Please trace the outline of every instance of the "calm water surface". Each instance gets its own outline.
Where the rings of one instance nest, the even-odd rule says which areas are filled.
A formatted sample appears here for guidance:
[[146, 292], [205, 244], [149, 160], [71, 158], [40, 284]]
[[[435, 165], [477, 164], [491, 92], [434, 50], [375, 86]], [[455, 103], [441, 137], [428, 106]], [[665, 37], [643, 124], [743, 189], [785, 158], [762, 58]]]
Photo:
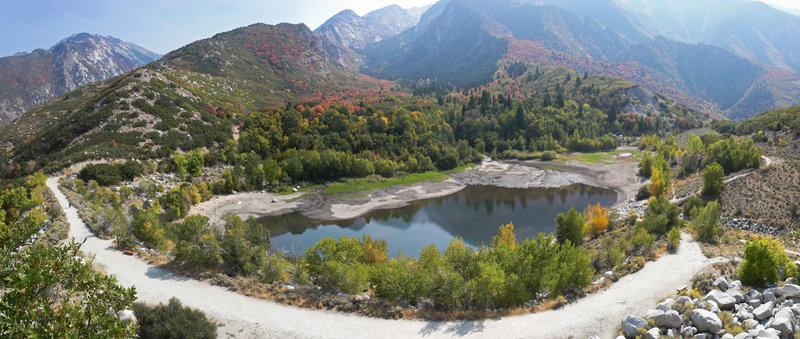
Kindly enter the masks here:
[[442, 251], [454, 237], [462, 237], [467, 244], [476, 247], [490, 244], [500, 225], [513, 221], [518, 242], [533, 237], [540, 232], [549, 233], [555, 231], [555, 219], [558, 213], [564, 213], [573, 207], [581, 211], [588, 205], [599, 203], [606, 207], [616, 203], [617, 194], [611, 190], [578, 184], [560, 188], [511, 189], [492, 186], [469, 186], [459, 192], [443, 197], [416, 201], [405, 207], [373, 211], [357, 219], [334, 221], [321, 221], [308, 218], [297, 212], [258, 219], [270, 228], [272, 246], [291, 255], [302, 255], [305, 249], [312, 246], [324, 237], [360, 237], [364, 234], [387, 241], [389, 255], [403, 254], [415, 256], [426, 246], [434, 244]]

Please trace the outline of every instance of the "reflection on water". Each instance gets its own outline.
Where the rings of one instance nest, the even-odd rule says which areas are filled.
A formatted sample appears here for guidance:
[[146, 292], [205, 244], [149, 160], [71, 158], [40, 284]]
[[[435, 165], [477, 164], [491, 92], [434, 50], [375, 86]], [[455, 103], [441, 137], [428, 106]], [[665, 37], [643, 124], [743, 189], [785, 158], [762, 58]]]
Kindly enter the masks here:
[[441, 249], [445, 248], [453, 237], [462, 237], [467, 244], [475, 247], [490, 243], [500, 225], [513, 221], [518, 242], [531, 237], [540, 232], [555, 232], [555, 218], [558, 213], [563, 213], [573, 207], [581, 211], [588, 205], [599, 203], [608, 207], [616, 202], [616, 193], [610, 190], [578, 184], [560, 188], [513, 189], [490, 186], [469, 186], [456, 193], [438, 198], [416, 201], [405, 207], [391, 209], [377, 210], [355, 219], [334, 221], [321, 221], [308, 218], [297, 212], [258, 219], [267, 225], [272, 236], [271, 243], [274, 248], [298, 255], [324, 237], [360, 237], [363, 233], [388, 242], [390, 256], [401, 252], [408, 255], [416, 255], [426, 246], [434, 244]]

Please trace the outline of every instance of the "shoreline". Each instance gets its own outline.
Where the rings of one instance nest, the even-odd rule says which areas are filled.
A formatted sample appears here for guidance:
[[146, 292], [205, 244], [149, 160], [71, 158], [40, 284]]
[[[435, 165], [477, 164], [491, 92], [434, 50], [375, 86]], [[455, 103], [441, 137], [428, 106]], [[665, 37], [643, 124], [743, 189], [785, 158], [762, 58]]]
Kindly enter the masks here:
[[465, 171], [449, 174], [449, 178], [441, 182], [424, 182], [407, 185], [401, 185], [361, 192], [361, 196], [351, 197], [315, 192], [301, 192], [285, 195], [263, 192], [249, 192], [215, 197], [208, 201], [192, 207], [188, 215], [200, 214], [209, 217], [212, 224], [221, 227], [223, 223], [221, 218], [225, 213], [231, 212], [243, 218], [273, 216], [296, 212], [317, 220], [332, 221], [354, 219], [375, 210], [404, 207], [414, 201], [441, 197], [458, 192], [470, 185], [484, 185], [511, 188], [552, 188], [563, 187], [575, 184], [582, 184], [609, 189], [617, 193], [617, 202], [609, 207], [619, 209], [636, 203], [634, 199], [637, 190], [644, 183], [636, 174], [637, 161], [630, 159], [619, 159], [615, 164], [602, 164], [571, 162], [549, 162], [513, 160], [501, 161], [485, 158], [483, 162]]

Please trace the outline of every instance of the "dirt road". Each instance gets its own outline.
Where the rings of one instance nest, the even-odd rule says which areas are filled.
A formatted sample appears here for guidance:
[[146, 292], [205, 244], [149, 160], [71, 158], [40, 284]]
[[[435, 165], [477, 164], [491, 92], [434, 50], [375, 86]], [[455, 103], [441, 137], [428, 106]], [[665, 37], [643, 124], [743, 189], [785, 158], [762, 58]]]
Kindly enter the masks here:
[[[613, 337], [613, 333], [620, 320], [630, 314], [643, 314], [661, 298], [675, 292], [676, 288], [688, 283], [692, 276], [709, 265], [713, 261], [704, 257], [697, 243], [684, 235], [678, 253], [664, 256], [657, 261], [649, 263], [640, 271], [624, 278], [605, 290], [594, 294], [558, 310], [492, 320], [441, 322], [378, 319], [326, 311], [317, 311], [293, 307], [241, 295], [223, 288], [177, 275], [163, 269], [151, 266], [135, 257], [125, 255], [113, 249], [112, 241], [95, 237], [80, 219], [74, 206], [63, 209], [71, 226], [69, 236], [78, 241], [86, 240], [82, 248], [85, 253], [94, 255], [94, 263], [109, 274], [115, 275], [123, 286], [136, 286], [138, 300], [148, 303], [164, 302], [174, 296], [187, 306], [199, 309], [220, 323], [220, 337], [263, 338], [279, 337], [284, 338], [405, 338], [416, 337], [437, 338], [441, 337], [508, 338], [526, 337], [535, 338], [587, 338], [595, 333], [602, 338]], [[67, 198], [59, 189], [56, 178], [48, 178], [47, 184], [62, 206], [67, 206]]]

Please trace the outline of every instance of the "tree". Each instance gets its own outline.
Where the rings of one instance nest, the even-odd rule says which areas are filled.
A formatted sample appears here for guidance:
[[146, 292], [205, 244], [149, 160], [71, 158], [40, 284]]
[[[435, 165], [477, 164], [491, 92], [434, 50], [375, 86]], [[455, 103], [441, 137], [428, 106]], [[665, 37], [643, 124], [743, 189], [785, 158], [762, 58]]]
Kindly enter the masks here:
[[669, 182], [669, 174], [664, 172], [663, 170], [654, 166], [652, 170], [650, 193], [650, 197], [663, 197], [667, 193]]
[[[29, 194], [24, 187], [0, 191], [0, 271], [2, 291], [0, 295], [0, 336], [8, 338], [42, 337], [49, 338], [116, 337], [133, 337], [136, 325], [122, 321], [116, 313], [130, 308], [135, 298], [135, 288], [125, 288], [117, 284], [116, 277], [99, 274], [79, 256], [81, 245], [72, 241], [62, 246], [52, 247], [44, 243], [25, 244], [26, 240], [34, 236], [45, 224], [47, 217], [41, 210], [41, 200]], [[9, 209], [15, 209], [21, 207], [16, 213], [9, 213]], [[38, 185], [32, 192], [43, 189]], [[13, 215], [23, 215], [19, 219]], [[11, 192], [24, 193], [20, 195]]]
[[724, 170], [721, 165], [715, 162], [705, 168], [702, 174], [704, 179], [704, 182], [701, 193], [706, 196], [716, 196], [720, 195], [724, 188]]
[[639, 171], [639, 175], [643, 177], [648, 178], [652, 176], [652, 172], [653, 162], [652, 157], [649, 151], [644, 151], [642, 158], [639, 165], [640, 167]]
[[509, 249], [514, 250], [517, 244], [516, 239], [514, 232], [514, 228], [513, 223], [508, 223], [510, 224], [500, 226], [497, 235], [493, 237], [492, 242], [492, 247], [497, 247], [501, 245], [509, 246]]
[[583, 240], [582, 233], [584, 226], [584, 220], [580, 213], [573, 208], [572, 208], [567, 212], [566, 217], [563, 213], [559, 213], [556, 219], [556, 237], [559, 244], [563, 244], [569, 241], [579, 247]]
[[672, 227], [678, 227], [682, 224], [679, 218], [680, 211], [676, 205], [671, 203], [662, 196], [655, 198], [650, 198], [647, 210], [641, 224], [648, 233], [665, 235]]
[[590, 205], [584, 213], [586, 220], [587, 233], [593, 235], [591, 236], [596, 236], [605, 231], [608, 227], [610, 223], [608, 213], [608, 209], [601, 206], [599, 202], [595, 205]]
[[715, 201], [710, 202], [704, 207], [700, 211], [693, 221], [694, 228], [697, 233], [698, 239], [706, 241], [711, 241], [716, 238], [721, 228], [720, 215], [720, 204]]
[[202, 169], [205, 163], [205, 160], [201, 152], [199, 151], [194, 151], [187, 154], [185, 160], [185, 164], [186, 170], [191, 176], [197, 177], [202, 175]]
[[590, 283], [593, 272], [589, 257], [585, 255], [579, 246], [572, 245], [570, 241], [565, 241], [561, 246], [557, 256], [556, 265], [558, 272], [557, 277], [553, 286], [553, 291], [559, 294], [570, 288], [582, 288]]

